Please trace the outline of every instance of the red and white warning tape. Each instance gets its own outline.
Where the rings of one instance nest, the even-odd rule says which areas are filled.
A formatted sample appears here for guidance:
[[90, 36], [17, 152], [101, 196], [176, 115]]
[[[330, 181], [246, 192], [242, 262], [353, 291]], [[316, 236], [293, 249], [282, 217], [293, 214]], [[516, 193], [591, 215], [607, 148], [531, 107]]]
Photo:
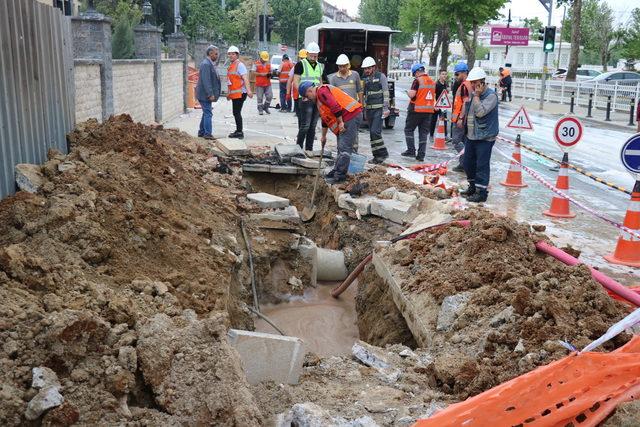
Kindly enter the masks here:
[[416, 171], [416, 172], [423, 173], [428, 173], [436, 171], [440, 168], [443, 167], [447, 167], [449, 163], [450, 163], [461, 156], [463, 154], [464, 150], [462, 150], [453, 157], [443, 162], [436, 164], [429, 165], [424, 168], [417, 170]]
[[543, 185], [561, 197], [568, 200], [572, 203], [589, 213], [602, 220], [614, 226], [624, 232], [640, 240], [640, 232], [629, 228], [611, 219], [580, 202], [556, 187], [539, 174], [530, 168], [516, 161], [512, 156], [505, 153], [499, 149], [495, 148], [497, 152], [511, 161], [516, 163], [531, 176]]

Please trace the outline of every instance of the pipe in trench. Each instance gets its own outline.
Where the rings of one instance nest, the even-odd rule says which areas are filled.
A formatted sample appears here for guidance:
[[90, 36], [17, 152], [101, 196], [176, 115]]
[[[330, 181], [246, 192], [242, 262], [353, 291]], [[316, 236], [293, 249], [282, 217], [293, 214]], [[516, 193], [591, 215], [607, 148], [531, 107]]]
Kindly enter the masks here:
[[[590, 266], [589, 267], [592, 277], [605, 288], [626, 301], [627, 301], [640, 308], [640, 295], [601, 272]], [[538, 241], [535, 244], [537, 250], [546, 254], [568, 265], [572, 266], [583, 263], [581, 261], [562, 250], [553, 246], [545, 241]], [[372, 253], [364, 259], [358, 265], [339, 287], [332, 290], [331, 295], [336, 298], [347, 289], [372, 259]], [[423, 231], [434, 228], [447, 225], [459, 225], [463, 227], [470, 227], [471, 221], [467, 220], [459, 220], [447, 223], [439, 224], [425, 228], [414, 233], [399, 236], [391, 240], [392, 244], [401, 240], [414, 238]]]

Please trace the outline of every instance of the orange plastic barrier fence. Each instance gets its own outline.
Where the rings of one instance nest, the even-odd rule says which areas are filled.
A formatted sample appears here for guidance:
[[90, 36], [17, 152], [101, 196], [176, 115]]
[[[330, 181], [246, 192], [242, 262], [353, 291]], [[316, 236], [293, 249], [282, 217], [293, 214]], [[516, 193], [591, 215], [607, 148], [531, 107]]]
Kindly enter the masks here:
[[418, 421], [414, 426], [420, 427], [499, 426], [538, 427], [542, 426], [565, 427], [593, 427], [605, 419], [620, 403], [640, 397], [640, 336], [634, 336], [632, 340], [624, 346], [611, 353], [588, 352], [580, 355], [574, 353], [560, 360], [539, 368], [484, 392], [463, 402], [452, 405], [428, 419]]

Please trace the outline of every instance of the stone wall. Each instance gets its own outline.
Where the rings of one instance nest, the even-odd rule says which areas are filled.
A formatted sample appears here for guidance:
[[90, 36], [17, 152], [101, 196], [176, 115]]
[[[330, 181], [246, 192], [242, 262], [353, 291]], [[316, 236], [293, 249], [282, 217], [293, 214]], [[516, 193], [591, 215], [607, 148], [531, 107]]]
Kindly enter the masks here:
[[113, 60], [113, 86], [114, 108], [115, 114], [127, 113], [136, 121], [144, 123], [150, 123], [155, 121], [154, 110], [155, 89], [154, 78], [154, 64], [153, 60]]
[[183, 90], [184, 85], [183, 82], [183, 60], [179, 59], [166, 59], [162, 61], [162, 104], [163, 122], [178, 116], [183, 113], [183, 99], [184, 95]]
[[76, 123], [82, 122], [90, 118], [94, 118], [102, 122], [102, 105], [101, 82], [101, 65], [99, 61], [88, 61], [76, 60], [74, 65], [75, 87], [75, 109]]

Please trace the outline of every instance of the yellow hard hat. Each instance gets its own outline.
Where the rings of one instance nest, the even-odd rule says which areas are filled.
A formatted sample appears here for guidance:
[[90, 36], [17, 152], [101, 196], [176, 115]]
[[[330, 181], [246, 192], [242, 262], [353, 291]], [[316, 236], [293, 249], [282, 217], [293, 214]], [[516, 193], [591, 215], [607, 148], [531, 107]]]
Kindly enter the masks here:
[[299, 53], [298, 54], [299, 59], [303, 59], [307, 58], [307, 50], [305, 49], [300, 49]]
[[269, 60], [269, 56], [268, 52], [264, 51], [261, 51], [259, 55], [262, 60], [267, 61]]

